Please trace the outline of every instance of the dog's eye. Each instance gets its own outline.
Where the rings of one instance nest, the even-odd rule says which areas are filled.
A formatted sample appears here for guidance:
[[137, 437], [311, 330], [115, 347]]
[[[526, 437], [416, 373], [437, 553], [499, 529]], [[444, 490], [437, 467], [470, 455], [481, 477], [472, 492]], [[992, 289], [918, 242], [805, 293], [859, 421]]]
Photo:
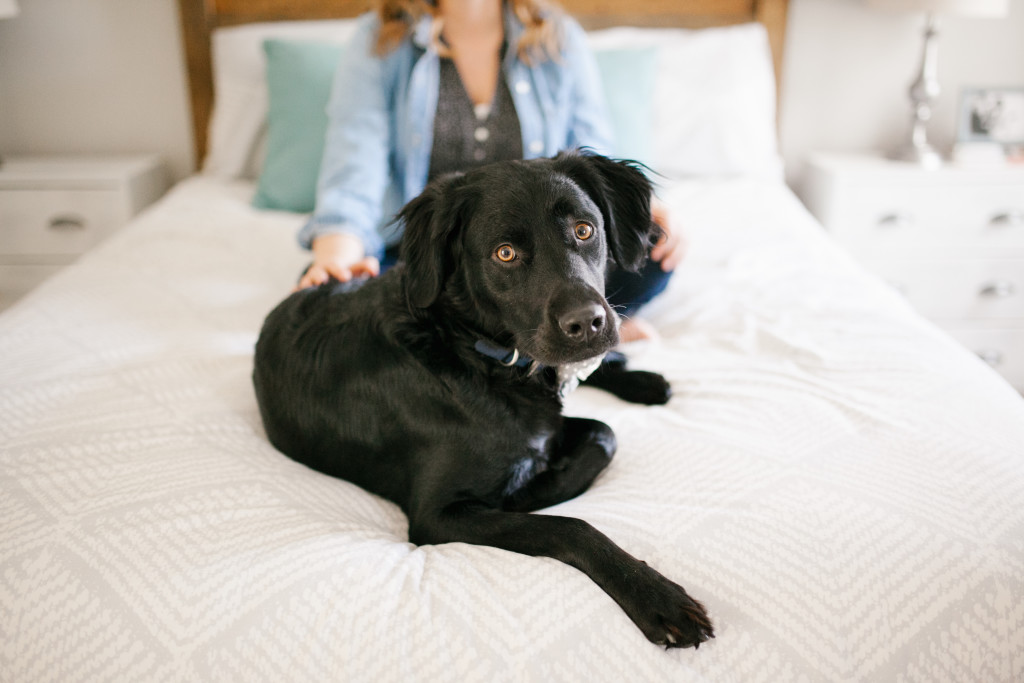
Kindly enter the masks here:
[[499, 261], [507, 263], [515, 260], [517, 255], [514, 249], [511, 245], [505, 244], [498, 247], [494, 253], [494, 255]]
[[583, 240], [588, 240], [593, 235], [594, 229], [589, 223], [581, 222], [575, 226], [575, 234], [578, 239]]

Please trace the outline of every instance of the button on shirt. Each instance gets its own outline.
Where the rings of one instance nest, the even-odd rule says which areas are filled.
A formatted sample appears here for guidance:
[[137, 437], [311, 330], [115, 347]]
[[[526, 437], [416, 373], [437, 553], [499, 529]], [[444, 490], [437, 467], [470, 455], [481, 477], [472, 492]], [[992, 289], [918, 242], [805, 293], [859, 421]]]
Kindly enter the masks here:
[[[308, 248], [317, 235], [344, 232], [360, 237], [369, 255], [381, 256], [385, 247], [399, 242], [402, 228], [392, 219], [403, 204], [421, 193], [429, 174], [440, 83], [440, 57], [430, 42], [431, 18], [422, 19], [410, 37], [382, 58], [374, 52], [379, 23], [376, 13], [364, 14], [337, 70], [328, 107], [329, 121], [314, 213], [299, 233], [299, 242]], [[501, 68], [519, 123], [523, 157], [551, 156], [567, 148], [588, 147], [601, 154], [611, 151], [612, 135], [595, 60], [589, 51], [583, 31], [573, 19], [559, 16], [560, 58], [529, 65], [520, 59], [516, 47], [524, 29], [506, 3], [503, 18], [508, 49]]]
[[523, 158], [523, 151], [519, 123], [509, 90], [502, 73], [499, 78], [492, 103], [474, 105], [466, 91], [455, 64], [451, 59], [443, 58], [440, 64], [439, 96], [433, 130], [433, 142], [427, 182], [447, 173], [462, 171], [496, 161]]

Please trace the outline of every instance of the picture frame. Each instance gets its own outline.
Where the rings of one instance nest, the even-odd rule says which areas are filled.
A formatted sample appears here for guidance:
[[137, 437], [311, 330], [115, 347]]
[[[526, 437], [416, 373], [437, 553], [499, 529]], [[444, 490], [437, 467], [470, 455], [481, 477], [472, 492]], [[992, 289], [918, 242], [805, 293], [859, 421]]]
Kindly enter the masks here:
[[1024, 146], [1024, 86], [1004, 88], [965, 88], [961, 90], [957, 139], [958, 143], [992, 143], [1000, 145], [1008, 153]]

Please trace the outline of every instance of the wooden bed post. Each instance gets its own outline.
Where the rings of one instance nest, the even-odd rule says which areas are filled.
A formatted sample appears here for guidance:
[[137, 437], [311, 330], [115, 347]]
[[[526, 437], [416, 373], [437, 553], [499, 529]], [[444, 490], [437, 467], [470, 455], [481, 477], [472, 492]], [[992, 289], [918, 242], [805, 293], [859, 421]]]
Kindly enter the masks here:
[[788, 0], [755, 0], [754, 13], [755, 20], [763, 24], [767, 31], [772, 54], [775, 75], [777, 100], [781, 94], [782, 71], [784, 50], [784, 41], [787, 23]]
[[182, 31], [182, 37], [188, 77], [192, 119], [194, 151], [194, 164], [196, 169], [201, 168], [206, 153], [208, 128], [213, 105], [213, 85], [211, 43], [211, 27], [208, 16], [205, 0], [179, 0], [179, 13]]

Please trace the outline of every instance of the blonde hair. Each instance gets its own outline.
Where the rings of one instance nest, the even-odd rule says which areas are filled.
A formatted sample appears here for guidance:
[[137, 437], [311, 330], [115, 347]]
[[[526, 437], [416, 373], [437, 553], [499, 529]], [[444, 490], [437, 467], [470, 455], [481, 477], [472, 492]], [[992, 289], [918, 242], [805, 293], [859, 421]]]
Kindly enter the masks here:
[[[433, 18], [431, 42], [441, 55], [446, 55], [450, 52], [440, 41], [441, 23], [435, 0], [377, 0], [377, 12], [381, 23], [376, 44], [376, 54], [383, 56], [397, 47], [413, 29], [422, 17], [429, 16]], [[555, 20], [557, 9], [549, 0], [507, 0], [511, 5], [513, 12], [525, 28], [518, 45], [514, 46], [520, 59], [530, 65], [549, 59], [556, 60], [559, 54], [559, 37]]]

